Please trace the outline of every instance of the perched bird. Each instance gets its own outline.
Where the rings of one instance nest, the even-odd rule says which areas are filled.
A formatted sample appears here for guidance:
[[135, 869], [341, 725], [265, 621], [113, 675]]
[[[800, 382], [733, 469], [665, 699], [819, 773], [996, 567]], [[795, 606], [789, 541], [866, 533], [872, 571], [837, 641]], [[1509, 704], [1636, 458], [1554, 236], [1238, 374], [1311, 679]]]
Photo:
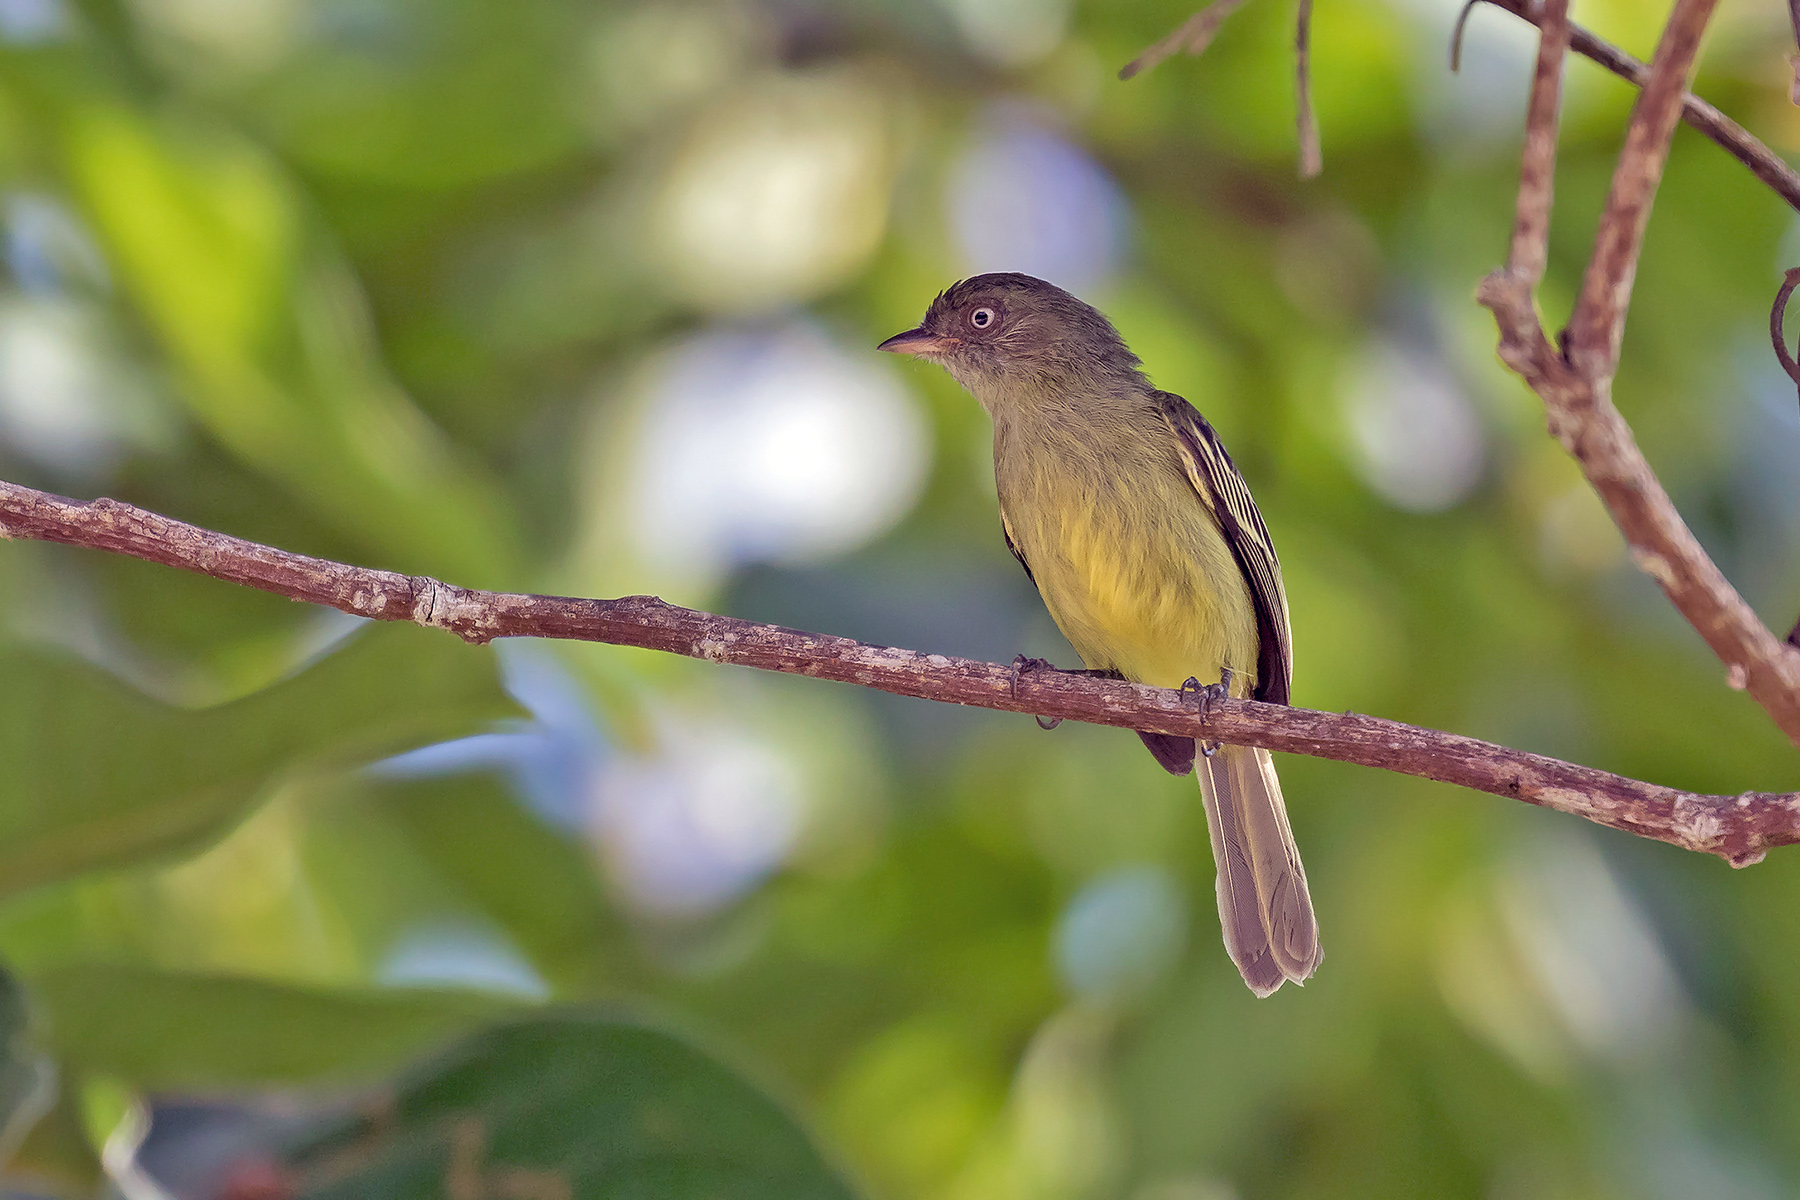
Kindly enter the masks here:
[[[1280, 569], [1267, 529], [1246, 485], [1210, 424], [1184, 398], [1154, 389], [1112, 324], [1098, 311], [1053, 284], [1025, 275], [999, 272], [960, 281], [934, 299], [920, 326], [882, 342], [879, 349], [918, 356], [941, 365], [986, 409], [993, 422], [995, 470], [1003, 535], [1055, 621], [1091, 671], [1172, 689], [1217, 680], [1234, 696], [1287, 704], [1291, 677], [1291, 637]], [[1227, 745], [1197, 754], [1195, 740], [1144, 731], [1139, 735], [1161, 766], [1177, 775], [1198, 771], [1217, 872], [1217, 892], [1225, 945], [1252, 991], [1262, 997], [1311, 975], [1321, 959], [1316, 920], [1271, 756], [1263, 749]]]

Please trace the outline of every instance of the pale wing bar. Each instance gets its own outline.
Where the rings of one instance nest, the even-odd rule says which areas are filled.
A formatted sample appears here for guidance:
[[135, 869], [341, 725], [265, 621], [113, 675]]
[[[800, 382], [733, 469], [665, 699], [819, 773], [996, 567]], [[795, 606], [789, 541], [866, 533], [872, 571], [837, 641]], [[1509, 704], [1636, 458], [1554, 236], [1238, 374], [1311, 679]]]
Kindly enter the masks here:
[[1253, 698], [1274, 703], [1289, 704], [1292, 666], [1291, 638], [1286, 599], [1279, 565], [1268, 530], [1246, 484], [1211, 425], [1185, 399], [1171, 393], [1155, 392], [1152, 397], [1176, 437], [1190, 481], [1209, 506], [1250, 588], [1258, 623], [1259, 643], [1258, 677]]

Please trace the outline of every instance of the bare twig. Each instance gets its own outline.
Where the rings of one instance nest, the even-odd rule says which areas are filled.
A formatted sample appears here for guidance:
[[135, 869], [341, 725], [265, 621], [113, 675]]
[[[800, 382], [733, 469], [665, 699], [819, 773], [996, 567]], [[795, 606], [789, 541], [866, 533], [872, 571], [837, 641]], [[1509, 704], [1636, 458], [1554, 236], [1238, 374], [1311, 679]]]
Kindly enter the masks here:
[[1628, 542], [1634, 562], [1652, 578], [1726, 666], [1729, 681], [1744, 688], [1794, 742], [1800, 746], [1800, 648], [1784, 645], [1766, 628], [1715, 565], [1682, 520], [1606, 391], [1577, 373], [1545, 338], [1528, 295], [1501, 271], [1487, 277], [1476, 294], [1479, 301], [1494, 311], [1500, 334], [1499, 357], [1522, 377], [1545, 402], [1552, 430], [1578, 462]]
[[1299, 147], [1299, 172], [1302, 179], [1316, 178], [1322, 171], [1322, 152], [1316, 114], [1311, 96], [1310, 77], [1310, 28], [1312, 0], [1300, 0], [1296, 24], [1295, 45], [1296, 73], [1296, 122]]
[[[1743, 163], [1755, 176], [1800, 212], [1800, 175], [1759, 140], [1707, 102], [1689, 94], [1683, 98], [1682, 119]], [[1571, 48], [1625, 80], [1641, 87], [1648, 77], [1649, 67], [1578, 25], [1571, 25]], [[1535, 0], [1486, 0], [1491, 4], [1531, 23], [1539, 24], [1543, 18]]]
[[[1322, 172], [1322, 152], [1310, 84], [1310, 27], [1312, 0], [1300, 0], [1295, 36], [1297, 109], [1296, 123], [1299, 146], [1299, 172], [1303, 179], [1314, 178]], [[1212, 4], [1199, 10], [1178, 28], [1120, 69], [1118, 77], [1125, 81], [1157, 65], [1179, 51], [1198, 56], [1208, 47], [1225, 19], [1242, 4], [1245, 0], [1215, 0]]]
[[[1511, 268], [1492, 273], [1482, 284], [1477, 298], [1494, 312], [1500, 333], [1499, 354], [1544, 400], [1551, 430], [1577, 460], [1628, 541], [1634, 561], [1651, 576], [1726, 666], [1728, 683], [1746, 689], [1796, 745], [1800, 745], [1800, 652], [1778, 641], [1732, 587], [1685, 525], [1612, 402], [1611, 382], [1642, 235], [1701, 34], [1716, 0], [1678, 0], [1636, 109], [1570, 334], [1567, 355], [1550, 346], [1535, 313], [1531, 283]], [[1527, 171], [1521, 185], [1520, 212], [1546, 200]], [[1531, 128], [1527, 136], [1527, 164], [1544, 116], [1534, 87]]]
[[298, 555], [186, 524], [108, 498], [83, 503], [0, 481], [0, 536], [64, 543], [122, 554], [371, 618], [410, 621], [479, 643], [501, 637], [547, 637], [636, 646], [712, 661], [840, 681], [907, 696], [1133, 729], [1241, 743], [1386, 769], [1491, 792], [1744, 865], [1757, 861], [1772, 847], [1800, 842], [1800, 792], [1715, 796], [1683, 792], [1473, 739], [1366, 716], [1326, 713], [1237, 699], [1212, 700], [1201, 713], [1179, 692], [1046, 669], [1022, 675], [1007, 666], [874, 645], [688, 610], [645, 596], [598, 600], [488, 592]]
[[1225, 19], [1242, 4], [1245, 0], [1216, 0], [1211, 4], [1197, 12], [1173, 32], [1147, 49], [1119, 71], [1119, 79], [1125, 80], [1154, 67], [1178, 52], [1198, 56], [1208, 47]]
[[[1793, 77], [1790, 83], [1790, 102], [1800, 106], [1800, 55], [1791, 50], [1787, 56]], [[1800, 0], [1789, 0], [1788, 6], [1791, 26], [1797, 45], [1800, 45]]]
[[1450, 51], [1450, 71], [1457, 74], [1460, 70], [1462, 48], [1468, 21], [1472, 13], [1483, 0], [1466, 0], [1453, 26]]
[[[1787, 349], [1784, 331], [1784, 320], [1791, 296], [1800, 283], [1800, 268], [1789, 268], [1771, 310], [1770, 321], [1770, 334], [1774, 349], [1781, 366], [1790, 379], [1800, 386], [1800, 365]], [[1800, 5], [1800, 0], [1794, 2]]]
[[1663, 171], [1701, 38], [1718, 0], [1677, 0], [1656, 50], [1649, 75], [1634, 110], [1582, 288], [1568, 331], [1567, 355], [1578, 370], [1593, 380], [1609, 379], [1615, 371], [1644, 231]]
[[1521, 172], [1509, 258], [1509, 270], [1515, 281], [1529, 291], [1541, 281], [1547, 262], [1547, 244], [1552, 203], [1562, 82], [1570, 35], [1567, 17], [1568, 0], [1546, 0], [1529, 102]]

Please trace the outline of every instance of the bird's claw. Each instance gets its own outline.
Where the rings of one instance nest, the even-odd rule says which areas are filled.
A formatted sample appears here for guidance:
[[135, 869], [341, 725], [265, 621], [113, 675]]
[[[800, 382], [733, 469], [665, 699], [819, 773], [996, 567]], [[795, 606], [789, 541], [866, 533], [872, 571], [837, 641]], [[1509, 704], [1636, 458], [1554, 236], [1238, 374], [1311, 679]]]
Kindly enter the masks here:
[[[1233, 672], [1229, 667], [1223, 667], [1219, 682], [1203, 685], [1193, 676], [1188, 677], [1178, 689], [1179, 695], [1195, 697], [1195, 709], [1200, 719], [1204, 724], [1211, 704], [1217, 700], [1228, 698]], [[1209, 758], [1216, 754], [1221, 742], [1201, 738], [1197, 743], [1201, 754]]]
[[[1010, 690], [1013, 699], [1017, 699], [1018, 686], [1022, 672], [1043, 669], [1054, 669], [1053, 664], [1044, 659], [1030, 657], [1019, 653], [1011, 663]], [[1034, 714], [1034, 719], [1041, 729], [1052, 730], [1061, 723], [1061, 718], [1050, 718], [1046, 724], [1046, 718]]]

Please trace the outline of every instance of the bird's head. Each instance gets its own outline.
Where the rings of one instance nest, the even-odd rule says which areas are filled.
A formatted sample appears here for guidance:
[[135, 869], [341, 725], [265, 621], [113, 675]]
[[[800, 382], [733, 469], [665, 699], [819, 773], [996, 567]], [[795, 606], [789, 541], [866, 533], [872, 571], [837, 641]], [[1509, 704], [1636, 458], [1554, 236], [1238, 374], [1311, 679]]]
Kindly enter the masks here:
[[1105, 316], [1063, 289], [1036, 278], [1014, 272], [979, 275], [952, 285], [933, 301], [919, 326], [883, 341], [880, 350], [909, 354], [937, 362], [986, 405], [1008, 395], [1060, 383], [1142, 383], [1138, 362]]

